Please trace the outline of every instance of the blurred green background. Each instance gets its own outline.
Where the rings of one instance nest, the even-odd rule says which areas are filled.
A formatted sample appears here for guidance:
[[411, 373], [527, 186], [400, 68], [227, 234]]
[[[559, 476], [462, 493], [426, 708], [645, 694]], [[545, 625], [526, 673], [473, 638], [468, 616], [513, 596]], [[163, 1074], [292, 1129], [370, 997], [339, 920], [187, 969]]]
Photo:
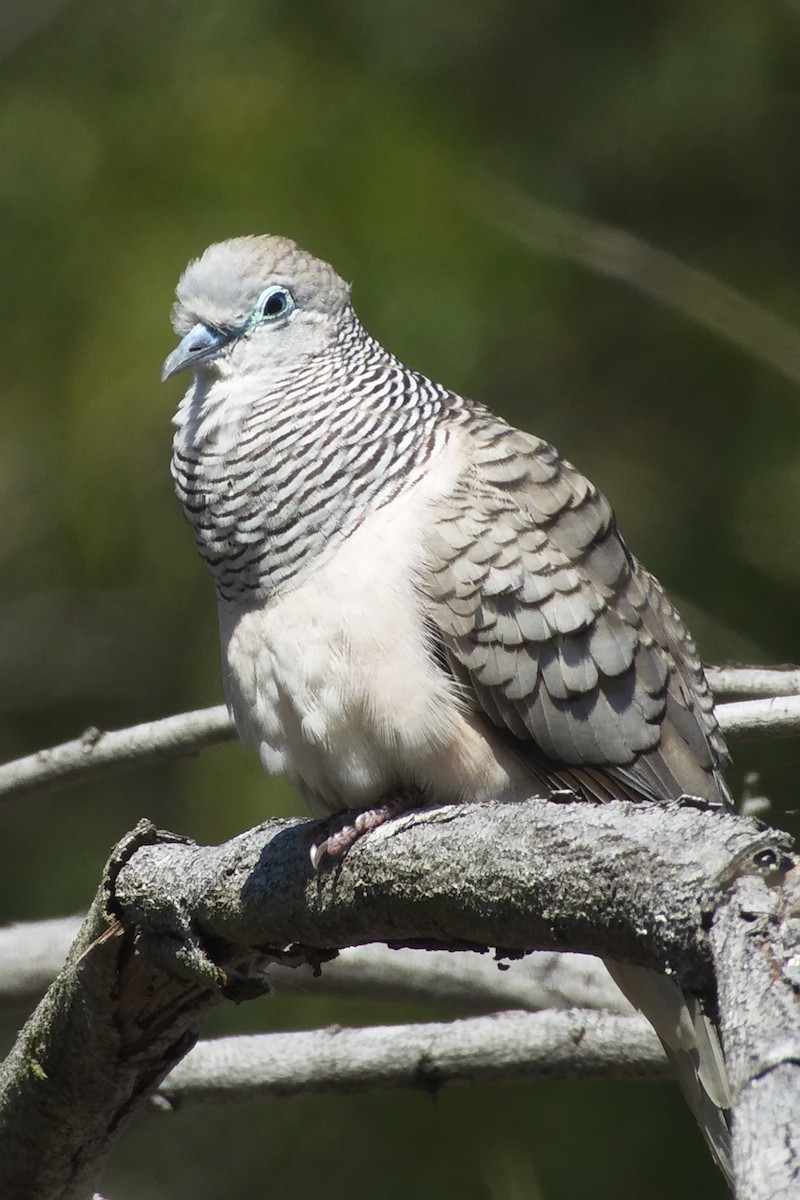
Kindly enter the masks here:
[[[214, 597], [168, 479], [170, 421], [182, 384], [158, 385], [159, 365], [174, 343], [168, 319], [174, 285], [186, 261], [214, 240], [251, 231], [291, 234], [355, 282], [355, 301], [366, 326], [406, 361], [552, 441], [609, 494], [631, 547], [665, 581], [709, 661], [783, 662], [797, 657], [800, 465], [800, 257], [800, 5], [794, 0], [674, 0], [646, 5], [588, 0], [311, 0], [293, 5], [262, 0], [141, 0], [110, 5], [99, 0], [5, 2], [0, 9], [0, 258], [3, 343], [0, 395], [0, 758], [8, 759], [75, 736], [87, 726], [117, 727], [221, 700]], [[115, 1200], [251, 1196], [264, 1180], [289, 1197], [420, 1198], [722, 1197], [725, 1191], [671, 1085], [544, 1083], [443, 1092], [302, 1100], [138, 1119], [120, 1145], [103, 1185]], [[272, 814], [303, 811], [285, 784], [266, 781], [254, 757], [233, 745], [187, 760], [20, 802], [1, 813], [0, 920], [72, 913], [89, 903], [109, 848], [141, 815], [201, 840], [218, 841]], [[581, 237], [553, 238], [540, 206], [625, 230], [676, 259], [667, 270], [668, 305], [573, 260], [588, 253]], [[212, 1031], [446, 1016], [300, 996], [221, 1011]], [[789, 743], [737, 746], [733, 784], [756, 768], [778, 824], [797, 828], [793, 782], [800, 749]], [[744, 311], [727, 295], [700, 304], [711, 321], [732, 319], [733, 341], [680, 312], [693, 285], [681, 262], [723, 282], [760, 307]], [[618, 268], [653, 284], [648, 256]]]

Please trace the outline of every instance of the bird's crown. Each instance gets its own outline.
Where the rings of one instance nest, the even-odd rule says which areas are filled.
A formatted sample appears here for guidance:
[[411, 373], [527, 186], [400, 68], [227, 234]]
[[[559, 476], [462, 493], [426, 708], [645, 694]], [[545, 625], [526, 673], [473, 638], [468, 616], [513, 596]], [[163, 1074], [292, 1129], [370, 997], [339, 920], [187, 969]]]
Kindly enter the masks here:
[[349, 300], [349, 287], [328, 263], [316, 258], [288, 238], [274, 235], [255, 235], [235, 238], [211, 245], [199, 258], [189, 263], [177, 287], [177, 301], [173, 310], [173, 324], [177, 333], [184, 334], [199, 322], [215, 328], [236, 328], [247, 321], [260, 297], [267, 295], [271, 287], [287, 289], [297, 306], [316, 313], [335, 315]]

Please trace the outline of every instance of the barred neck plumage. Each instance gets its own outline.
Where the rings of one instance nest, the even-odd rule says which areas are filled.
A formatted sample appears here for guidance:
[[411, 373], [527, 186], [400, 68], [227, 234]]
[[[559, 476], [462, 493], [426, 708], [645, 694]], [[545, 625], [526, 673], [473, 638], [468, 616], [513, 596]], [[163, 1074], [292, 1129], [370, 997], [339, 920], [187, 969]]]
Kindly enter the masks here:
[[328, 349], [314, 356], [265, 391], [246, 377], [234, 381], [221, 375], [209, 383], [197, 378], [178, 409], [171, 470], [179, 497], [195, 529], [195, 537], [223, 599], [244, 598], [271, 593], [295, 579], [313, 561], [336, 546], [355, 529], [369, 510], [390, 501], [430, 456], [452, 417], [464, 416], [467, 402], [425, 377], [407, 369], [363, 330], [354, 314]]

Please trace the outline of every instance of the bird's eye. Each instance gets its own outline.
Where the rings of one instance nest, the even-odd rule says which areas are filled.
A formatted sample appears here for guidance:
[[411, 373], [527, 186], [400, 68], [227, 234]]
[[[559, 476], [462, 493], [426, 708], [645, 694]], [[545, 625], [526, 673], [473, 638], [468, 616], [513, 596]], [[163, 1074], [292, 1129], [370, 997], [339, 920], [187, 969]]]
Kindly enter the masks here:
[[259, 297], [255, 310], [256, 315], [267, 320], [272, 320], [287, 315], [294, 307], [294, 299], [290, 292], [283, 286], [275, 285], [264, 290]]

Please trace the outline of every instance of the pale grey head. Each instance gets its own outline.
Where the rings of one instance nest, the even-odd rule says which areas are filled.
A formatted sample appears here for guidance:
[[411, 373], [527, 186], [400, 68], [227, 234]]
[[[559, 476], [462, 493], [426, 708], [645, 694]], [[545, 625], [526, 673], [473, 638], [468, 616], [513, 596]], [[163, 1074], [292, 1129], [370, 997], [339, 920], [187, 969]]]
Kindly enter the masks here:
[[349, 300], [350, 289], [329, 264], [312, 256], [287, 237], [266, 235], [235, 238], [210, 246], [200, 257], [189, 264], [179, 282], [172, 324], [182, 340], [163, 365], [162, 380], [189, 369], [210, 376], [243, 373], [269, 364], [277, 369], [314, 354], [328, 346], [342, 325], [354, 319]]

